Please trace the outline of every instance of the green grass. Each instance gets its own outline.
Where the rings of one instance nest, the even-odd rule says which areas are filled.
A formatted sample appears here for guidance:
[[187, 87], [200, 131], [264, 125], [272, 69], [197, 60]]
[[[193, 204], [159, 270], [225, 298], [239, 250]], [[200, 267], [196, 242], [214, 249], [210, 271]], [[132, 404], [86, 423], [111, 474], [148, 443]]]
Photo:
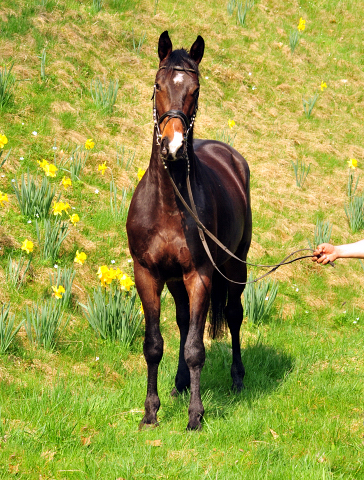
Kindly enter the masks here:
[[[9, 140], [3, 151], [13, 150], [0, 171], [0, 188], [11, 200], [0, 208], [0, 304], [10, 303], [16, 326], [24, 317], [27, 305], [50, 299], [49, 273], [55, 274], [54, 264], [76, 270], [70, 303], [65, 313], [71, 320], [52, 353], [29, 344], [23, 327], [5, 354], [0, 356], [0, 478], [53, 479], [303, 479], [364, 479], [363, 459], [363, 269], [356, 260], [338, 261], [336, 268], [316, 266], [308, 260], [278, 269], [273, 278], [279, 281], [279, 293], [268, 319], [257, 325], [243, 324], [242, 346], [247, 389], [238, 396], [230, 391], [230, 342], [227, 334], [219, 341], [206, 342], [207, 357], [200, 384], [206, 413], [202, 432], [185, 432], [189, 397], [170, 398], [177, 366], [178, 337], [172, 298], [167, 294], [160, 319], [166, 350], [159, 369], [160, 427], [139, 431], [146, 391], [146, 367], [142, 351], [142, 328], [130, 348], [96, 338], [79, 306], [99, 283], [96, 273], [100, 265], [113, 265], [132, 275], [124, 222], [114, 217], [110, 208], [110, 181], [114, 178], [119, 203], [123, 190], [136, 187], [138, 168], [148, 167], [153, 132], [151, 95], [157, 65], [158, 36], [167, 28], [175, 48], [190, 47], [199, 33], [207, 42], [201, 66], [200, 106], [195, 125], [196, 138], [215, 138], [219, 131], [234, 135], [234, 147], [248, 159], [252, 174], [253, 242], [248, 259], [261, 263], [276, 263], [293, 250], [306, 247], [318, 220], [333, 223], [331, 241], [337, 244], [358, 241], [363, 233], [351, 233], [343, 206], [347, 203], [347, 159], [357, 158], [360, 174], [364, 159], [362, 140], [364, 82], [362, 33], [363, 13], [359, 0], [320, 2], [255, 2], [243, 27], [236, 24], [236, 13], [229, 17], [225, 2], [158, 2], [142, 0], [104, 0], [100, 12], [96, 12], [91, 1], [16, 0], [3, 8], [0, 20], [1, 67], [12, 65], [16, 80], [11, 101], [1, 111], [0, 130]], [[77, 181], [66, 192], [60, 184], [64, 170], [49, 182], [81, 218], [77, 226], [71, 226], [56, 261], [42, 260], [34, 223], [21, 215], [10, 182], [29, 170], [32, 176], [43, 176], [36, 161], [45, 159], [57, 166], [90, 137], [96, 142]], [[24, 238], [34, 241], [33, 259], [24, 284], [18, 290], [6, 282], [5, 271], [9, 254], [18, 259]], [[93, 103], [89, 85], [93, 78], [119, 80], [119, 91], [111, 113], [101, 112]], [[291, 165], [297, 161], [312, 165], [303, 189], [297, 188]], [[302, 16], [307, 25], [292, 56], [288, 37]], [[320, 94], [309, 119], [304, 114], [301, 99]], [[40, 80], [40, 55], [46, 47], [46, 80]], [[88, 254], [84, 265], [73, 264], [77, 249]], [[105, 162], [109, 168], [101, 177], [98, 165]], [[328, 83], [324, 92], [319, 91], [321, 82]], [[231, 132], [227, 120], [237, 122]], [[364, 185], [360, 176], [358, 195]], [[135, 154], [131, 167], [125, 164]], [[261, 272], [251, 267], [254, 277]]]

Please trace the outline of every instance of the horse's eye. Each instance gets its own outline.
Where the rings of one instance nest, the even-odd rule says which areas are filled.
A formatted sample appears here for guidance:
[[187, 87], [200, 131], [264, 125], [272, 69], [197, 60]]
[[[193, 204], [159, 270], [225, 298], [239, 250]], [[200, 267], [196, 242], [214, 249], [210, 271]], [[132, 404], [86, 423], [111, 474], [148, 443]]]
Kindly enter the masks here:
[[155, 85], [157, 91], [160, 91], [161, 89], [160, 85], [157, 83]]
[[201, 89], [197, 88], [193, 93], [193, 96], [196, 98], [199, 94], [199, 90]]

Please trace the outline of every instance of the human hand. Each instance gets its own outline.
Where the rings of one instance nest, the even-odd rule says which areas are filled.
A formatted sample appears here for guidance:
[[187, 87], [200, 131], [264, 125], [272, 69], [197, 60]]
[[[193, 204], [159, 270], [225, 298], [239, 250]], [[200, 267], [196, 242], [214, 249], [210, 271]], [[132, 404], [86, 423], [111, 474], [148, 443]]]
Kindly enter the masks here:
[[324, 265], [330, 262], [331, 262], [335, 261], [338, 257], [338, 253], [336, 247], [328, 243], [324, 243], [319, 245], [313, 253], [313, 255], [314, 255], [312, 260]]

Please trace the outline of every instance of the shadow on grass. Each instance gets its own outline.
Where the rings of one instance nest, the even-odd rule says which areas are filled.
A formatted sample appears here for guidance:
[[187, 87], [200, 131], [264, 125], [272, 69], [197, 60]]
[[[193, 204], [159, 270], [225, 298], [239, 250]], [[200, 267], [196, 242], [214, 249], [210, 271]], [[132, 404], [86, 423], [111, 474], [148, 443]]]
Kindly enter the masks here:
[[[289, 355], [259, 341], [247, 345], [242, 352], [243, 363], [246, 371], [244, 380], [245, 388], [242, 392], [238, 393], [232, 390], [232, 383], [230, 371], [232, 358], [231, 344], [227, 341], [213, 341], [210, 348], [206, 348], [206, 360], [201, 377], [201, 393], [204, 406], [210, 417], [224, 417], [231, 414], [231, 409], [240, 404], [244, 403], [250, 405], [260, 398], [277, 390], [294, 366], [294, 359]], [[182, 403], [187, 409], [190, 397], [188, 393], [178, 396], [179, 400], [174, 405], [170, 405], [170, 418], [182, 408]]]

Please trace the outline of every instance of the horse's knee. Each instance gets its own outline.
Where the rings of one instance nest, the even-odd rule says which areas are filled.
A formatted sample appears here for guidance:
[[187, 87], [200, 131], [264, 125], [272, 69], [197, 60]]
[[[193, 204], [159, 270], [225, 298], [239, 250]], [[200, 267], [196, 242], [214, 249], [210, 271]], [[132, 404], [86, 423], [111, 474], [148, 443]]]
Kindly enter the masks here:
[[184, 354], [186, 363], [190, 370], [191, 369], [198, 368], [202, 368], [204, 364], [205, 360], [205, 348], [202, 340], [200, 341], [195, 339], [191, 341], [187, 340], [185, 345]]
[[160, 361], [163, 355], [163, 347], [164, 343], [161, 334], [157, 334], [151, 335], [146, 335], [145, 338], [143, 348], [144, 355], [147, 363], [155, 363], [159, 364]]

